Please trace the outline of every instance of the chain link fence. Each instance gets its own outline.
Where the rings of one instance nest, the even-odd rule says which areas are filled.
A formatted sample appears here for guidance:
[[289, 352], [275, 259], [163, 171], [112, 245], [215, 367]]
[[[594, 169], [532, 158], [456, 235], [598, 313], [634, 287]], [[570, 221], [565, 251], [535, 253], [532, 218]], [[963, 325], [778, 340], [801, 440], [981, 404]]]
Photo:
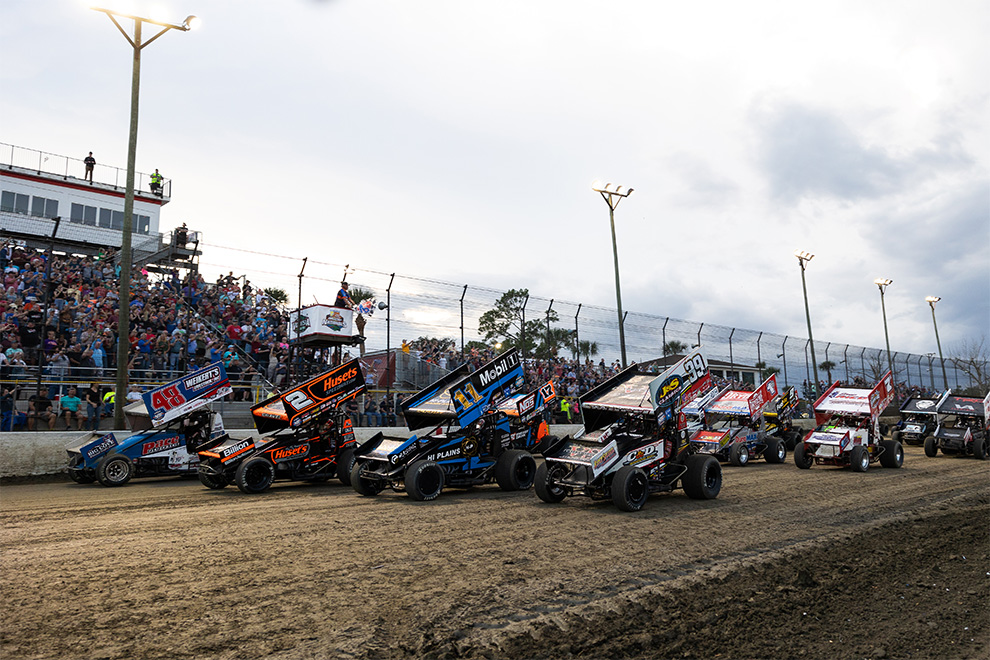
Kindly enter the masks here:
[[[485, 341], [478, 331], [479, 317], [492, 308], [505, 291], [401, 275], [354, 269], [347, 276], [351, 284], [374, 291], [380, 300], [389, 299], [389, 310], [377, 312], [374, 331], [369, 333], [368, 348], [385, 348], [386, 341], [393, 348], [422, 336], [455, 339], [457, 350], [471, 341]], [[628, 362], [640, 362], [661, 357], [665, 343], [677, 340], [688, 348], [701, 345], [708, 358], [751, 369], [759, 363], [778, 369], [781, 384], [799, 386], [815, 377], [808, 338], [627, 311], [625, 315], [625, 337]], [[525, 321], [545, 320], [550, 309], [560, 318], [548, 327], [574, 330], [579, 341], [597, 345], [595, 359], [616, 360], [620, 354], [616, 309], [530, 295], [525, 307]], [[889, 368], [885, 349], [818, 340], [814, 342], [816, 362], [829, 368], [819, 368], [820, 381], [862, 379], [872, 385]], [[947, 358], [943, 365], [938, 356], [892, 351], [890, 358], [897, 383], [926, 390], [940, 390], [947, 386], [957, 390], [974, 385], [970, 377]], [[381, 317], [387, 315], [387, 328], [381, 328]]]

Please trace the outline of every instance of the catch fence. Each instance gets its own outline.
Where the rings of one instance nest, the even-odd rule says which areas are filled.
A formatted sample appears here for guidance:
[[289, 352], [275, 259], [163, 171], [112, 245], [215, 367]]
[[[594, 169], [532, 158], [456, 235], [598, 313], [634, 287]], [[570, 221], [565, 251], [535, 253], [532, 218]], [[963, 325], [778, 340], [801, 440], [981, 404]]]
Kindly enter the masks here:
[[[506, 291], [496, 289], [348, 267], [346, 276], [351, 285], [372, 290], [380, 301], [388, 300], [388, 309], [378, 311], [368, 326], [366, 347], [370, 350], [395, 349], [405, 340], [410, 341], [422, 336], [454, 339], [458, 351], [470, 341], [486, 342], [478, 330], [479, 320]], [[625, 313], [624, 333], [628, 363], [641, 362], [661, 357], [666, 342], [678, 341], [687, 349], [700, 345], [710, 360], [720, 360], [731, 367], [752, 369], [759, 363], [778, 369], [780, 383], [799, 387], [815, 378], [808, 338], [629, 311]], [[559, 320], [541, 326], [573, 330], [579, 342], [592, 342], [598, 349], [592, 360], [610, 363], [620, 357], [617, 311], [612, 308], [531, 295], [525, 303], [525, 321], [546, 320], [548, 311], [556, 312]], [[888, 369], [887, 350], [848, 343], [815, 339], [814, 351], [817, 364], [831, 364], [830, 370], [819, 368], [819, 379], [852, 381], [858, 377], [872, 384]], [[942, 363], [937, 354], [921, 354], [892, 350], [890, 356], [896, 383], [927, 390], [964, 389], [977, 383], [948, 357]], [[324, 264], [331, 268], [345, 268], [336, 264]], [[314, 278], [331, 282], [334, 278]], [[574, 358], [573, 351], [563, 357]]]

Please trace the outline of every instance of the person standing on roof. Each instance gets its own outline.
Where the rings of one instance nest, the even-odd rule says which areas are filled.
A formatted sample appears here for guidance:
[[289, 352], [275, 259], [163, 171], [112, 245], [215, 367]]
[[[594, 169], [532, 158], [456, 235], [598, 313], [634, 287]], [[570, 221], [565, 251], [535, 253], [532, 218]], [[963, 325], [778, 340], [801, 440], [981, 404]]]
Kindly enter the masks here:
[[85, 169], [84, 180], [88, 179], [92, 185], [93, 181], [93, 174], [96, 162], [92, 152], [89, 152], [89, 155], [84, 159]]
[[162, 188], [163, 178], [158, 169], [156, 168], [154, 173], [150, 177], [150, 189], [152, 193], [158, 196], [162, 196]]
[[341, 281], [341, 288], [338, 293], [334, 305], [334, 307], [351, 309], [355, 306], [352, 300], [348, 291], [349, 287], [348, 283], [345, 281]]

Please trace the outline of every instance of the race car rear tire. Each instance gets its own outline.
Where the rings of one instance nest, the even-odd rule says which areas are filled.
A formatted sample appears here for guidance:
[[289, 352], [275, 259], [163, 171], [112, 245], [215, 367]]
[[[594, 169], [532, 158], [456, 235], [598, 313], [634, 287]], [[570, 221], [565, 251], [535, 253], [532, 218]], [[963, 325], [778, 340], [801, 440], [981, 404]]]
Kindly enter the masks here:
[[270, 488], [275, 478], [275, 467], [272, 462], [263, 456], [254, 456], [243, 461], [238, 467], [235, 474], [235, 483], [240, 490], [247, 494], [255, 494], [263, 492]]
[[208, 488], [216, 490], [220, 490], [226, 488], [230, 483], [229, 477], [225, 474], [218, 474], [199, 471], [197, 475], [201, 483]]
[[883, 451], [880, 456], [880, 463], [883, 468], [900, 468], [903, 464], [904, 454], [902, 444], [895, 440], [880, 441]]
[[90, 484], [96, 481], [95, 477], [90, 476], [78, 470], [69, 470], [68, 473], [70, 477], [75, 483], [80, 484]]
[[497, 460], [495, 466], [495, 481], [503, 491], [526, 490], [532, 486], [535, 477], [536, 469], [535, 460], [529, 452], [522, 450], [506, 450]]
[[682, 488], [691, 499], [715, 499], [719, 494], [722, 483], [722, 471], [720, 463], [714, 456], [703, 454], [692, 454], [687, 457], [685, 463], [687, 470], [681, 478]]
[[795, 446], [794, 453], [794, 461], [796, 466], [801, 469], [810, 469], [814, 462], [814, 457], [807, 453], [805, 443], [801, 442]]
[[337, 478], [346, 486], [351, 486], [351, 474], [356, 461], [354, 447], [347, 447], [340, 452], [337, 457]]
[[924, 445], [924, 449], [926, 457], [936, 457], [938, 452], [938, 445], [935, 436], [929, 436], [925, 438]]
[[616, 473], [611, 482], [611, 493], [612, 501], [619, 510], [629, 512], [639, 511], [646, 503], [649, 493], [649, 481], [645, 472], [641, 469], [634, 466], [623, 466]]
[[729, 462], [735, 466], [744, 466], [748, 464], [750, 456], [750, 453], [748, 447], [745, 443], [739, 442], [732, 445], [729, 452]]
[[866, 472], [869, 468], [870, 456], [867, 448], [862, 445], [855, 445], [850, 452], [850, 465], [853, 471], [858, 472]]
[[974, 457], [980, 460], [984, 460], [988, 457], [985, 438], [977, 438], [973, 440], [973, 447], [972, 449]]
[[900, 441], [901, 430], [896, 428], [891, 431], [891, 438], [889, 438], [893, 441]]
[[543, 454], [548, 449], [552, 447], [559, 442], [559, 437], [552, 435], [547, 435], [539, 441], [537, 445], [531, 450], [531, 454]]
[[378, 495], [382, 490], [384, 486], [383, 482], [366, 478], [362, 476], [362, 472], [365, 466], [355, 461], [351, 469], [350, 478], [350, 485], [360, 495], [369, 497]]
[[118, 453], [113, 453], [105, 456], [98, 461], [96, 468], [96, 479], [104, 486], [111, 487], [122, 486], [129, 482], [133, 475], [134, 470], [132, 461], [126, 456]]
[[544, 462], [539, 465], [537, 469], [534, 484], [534, 489], [538, 497], [543, 501], [549, 503], [558, 503], [565, 499], [567, 494], [564, 488], [553, 483], [565, 474], [566, 470], [562, 465], [556, 464], [548, 468], [548, 463]]
[[418, 501], [430, 501], [436, 499], [442, 491], [444, 484], [444, 471], [436, 462], [421, 460], [415, 462], [407, 469], [404, 479], [405, 490], [411, 499]]
[[763, 456], [767, 463], [776, 464], [784, 463], [786, 459], [787, 449], [786, 444], [778, 438], [771, 437], [766, 440], [767, 445], [764, 451]]
[[793, 451], [802, 439], [801, 433], [794, 430], [790, 430], [785, 433], [784, 438], [785, 445], [788, 450]]

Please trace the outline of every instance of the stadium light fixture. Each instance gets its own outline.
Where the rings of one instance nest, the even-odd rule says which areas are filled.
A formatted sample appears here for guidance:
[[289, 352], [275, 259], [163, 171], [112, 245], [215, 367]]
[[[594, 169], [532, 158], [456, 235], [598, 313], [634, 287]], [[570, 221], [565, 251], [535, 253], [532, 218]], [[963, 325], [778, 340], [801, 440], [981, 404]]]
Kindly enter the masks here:
[[620, 201], [632, 193], [634, 189], [611, 183], [605, 183], [597, 180], [592, 183], [592, 190], [599, 193], [606, 202], [609, 208], [610, 223], [614, 263], [618, 323], [621, 359], [621, 364], [623, 369], [627, 367], [626, 349], [624, 335], [624, 319], [621, 300], [620, 280], [614, 219], [614, 211]]
[[819, 380], [810, 315], [810, 310], [807, 291], [805, 274], [806, 264], [812, 260], [815, 255], [805, 251], [795, 250], [794, 254], [798, 259], [801, 271], [802, 284], [806, 314], [808, 332], [812, 366], [814, 371], [814, 377], [813, 390], [816, 400], [820, 395]]
[[935, 313], [935, 306], [942, 298], [935, 296], [926, 296], [925, 301], [929, 303], [931, 309], [933, 322], [943, 377], [945, 391], [949, 389], [943, 353], [941, 348]]
[[[198, 22], [197, 17], [189, 15], [182, 24], [168, 23], [97, 7], [91, 7], [96, 11], [106, 14], [131, 46], [133, 51], [129, 135], [126, 186], [122, 232], [120, 265], [121, 271], [118, 292], [119, 299], [117, 364], [115, 388], [117, 401], [122, 404], [114, 407], [114, 429], [125, 429], [124, 407], [127, 391], [127, 372], [129, 341], [130, 280], [132, 261], [133, 212], [135, 191], [136, 147], [138, 128], [141, 50], [169, 30], [190, 31]], [[145, 23], [161, 27], [159, 31], [149, 39], [143, 41], [142, 28]], [[133, 38], [121, 25], [117, 18], [134, 21]]]
[[887, 353], [888, 363], [888, 367], [892, 376], [894, 375], [889, 340], [888, 327], [885, 309], [885, 304], [884, 297], [886, 287], [890, 285], [893, 280], [885, 278], [878, 278], [873, 281], [879, 288], [881, 299], [882, 313], [884, 328]]

